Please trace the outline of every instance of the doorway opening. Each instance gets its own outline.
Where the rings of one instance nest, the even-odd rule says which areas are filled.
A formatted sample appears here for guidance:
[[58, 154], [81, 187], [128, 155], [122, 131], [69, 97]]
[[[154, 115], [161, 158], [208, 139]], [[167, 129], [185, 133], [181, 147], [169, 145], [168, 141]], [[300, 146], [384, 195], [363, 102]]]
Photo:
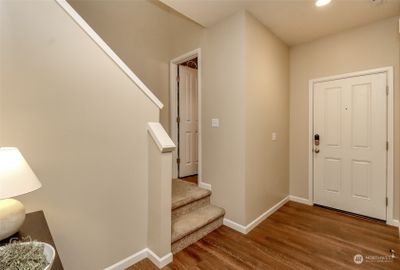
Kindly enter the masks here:
[[176, 96], [177, 100], [177, 116], [176, 120], [177, 124], [177, 161], [178, 178], [183, 180], [197, 183], [198, 165], [198, 98], [198, 57], [191, 59], [177, 65], [177, 92]]
[[170, 123], [171, 137], [177, 147], [173, 154], [173, 178], [178, 178], [198, 185], [207, 188], [206, 184], [202, 183], [201, 178], [201, 53], [200, 49], [197, 49], [172, 60], [170, 64], [170, 79], [171, 83], [170, 90]]

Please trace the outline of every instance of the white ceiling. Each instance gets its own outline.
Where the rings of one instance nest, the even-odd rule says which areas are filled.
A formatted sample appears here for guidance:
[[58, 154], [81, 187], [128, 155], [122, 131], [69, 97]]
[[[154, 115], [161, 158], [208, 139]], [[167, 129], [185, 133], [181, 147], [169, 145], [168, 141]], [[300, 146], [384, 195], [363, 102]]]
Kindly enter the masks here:
[[[203, 26], [208, 27], [214, 24], [228, 16], [240, 10], [244, 9], [248, 11], [252, 14], [279, 37], [289, 45], [294, 45], [312, 40], [320, 37], [338, 32], [385, 18], [395, 16], [400, 14], [400, 0], [384, 0], [379, 4], [372, 4], [373, 0], [332, 0], [331, 4], [319, 8], [315, 6], [315, 0], [160, 0], [160, 1]], [[376, 3], [381, 0], [375, 0]]]

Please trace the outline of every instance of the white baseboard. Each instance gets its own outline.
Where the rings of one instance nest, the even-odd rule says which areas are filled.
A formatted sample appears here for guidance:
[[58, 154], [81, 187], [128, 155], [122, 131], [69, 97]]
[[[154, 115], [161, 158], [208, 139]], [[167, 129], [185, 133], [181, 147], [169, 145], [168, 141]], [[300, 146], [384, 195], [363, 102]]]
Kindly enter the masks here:
[[228, 227], [239, 232], [243, 234], [247, 234], [246, 226], [244, 226], [233, 221], [226, 218], [223, 219], [223, 224]]
[[288, 196], [287, 196], [279, 202], [265, 212], [249, 224], [246, 227], [247, 233], [249, 232], [259, 224], [275, 212], [287, 202], [289, 201], [289, 200]]
[[281, 207], [288, 201], [289, 201], [289, 196], [287, 196], [265, 212], [258, 217], [250, 223], [248, 225], [244, 226], [226, 218], [224, 219], [223, 224], [241, 233], [246, 234], [248, 233], [263, 221], [271, 215]]
[[399, 220], [393, 219], [389, 220], [388, 219], [386, 223], [389, 225], [393, 226], [398, 227], [400, 228], [400, 224]]
[[116, 263], [104, 269], [105, 270], [124, 270], [129, 267], [133, 265], [146, 258], [147, 258], [160, 269], [167, 265], [173, 261], [173, 257], [172, 253], [170, 253], [161, 258], [156, 255], [153, 251], [148, 248], [146, 248], [142, 250]]
[[120, 261], [104, 269], [105, 270], [123, 270], [129, 267], [146, 258], [147, 258], [148, 254], [147, 248], [144, 249]]
[[198, 186], [201, 188], [203, 188], [211, 191], [211, 185], [207, 183], [203, 182], [200, 182], [199, 180]]
[[154, 252], [149, 249], [147, 249], [148, 255], [149, 260], [154, 264], [160, 269], [164, 267], [173, 261], [173, 254], [171, 253], [169, 253], [161, 258], [157, 256]]
[[292, 195], [289, 195], [289, 200], [292, 201], [299, 203], [305, 204], [308, 205], [313, 205], [313, 204], [309, 199], [305, 198]]

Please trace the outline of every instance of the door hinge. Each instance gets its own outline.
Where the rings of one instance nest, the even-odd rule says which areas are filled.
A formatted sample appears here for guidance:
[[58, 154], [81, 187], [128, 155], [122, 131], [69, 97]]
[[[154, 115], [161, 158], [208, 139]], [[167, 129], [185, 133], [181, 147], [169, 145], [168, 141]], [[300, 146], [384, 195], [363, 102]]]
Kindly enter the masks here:
[[389, 86], [386, 86], [386, 95], [389, 95]]
[[176, 164], [180, 164], [180, 158], [177, 158], [176, 162], [178, 163]]
[[177, 75], [176, 80], [178, 83], [180, 80], [180, 79], [179, 75]]
[[388, 206], [388, 197], [386, 197], [386, 206]]
[[386, 145], [386, 149], [388, 152], [389, 148], [389, 142], [387, 140]]
[[179, 123], [180, 123], [180, 119], [179, 115], [176, 119], [176, 122]]

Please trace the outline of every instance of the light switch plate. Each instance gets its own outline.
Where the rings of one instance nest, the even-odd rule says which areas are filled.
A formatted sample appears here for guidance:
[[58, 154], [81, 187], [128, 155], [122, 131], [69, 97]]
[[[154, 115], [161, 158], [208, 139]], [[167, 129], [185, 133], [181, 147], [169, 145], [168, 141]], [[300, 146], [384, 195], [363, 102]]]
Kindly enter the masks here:
[[277, 136], [276, 132], [273, 132], [272, 135], [272, 141], [276, 141], [277, 140]]
[[219, 119], [215, 118], [211, 120], [211, 127], [214, 128], [218, 128], [219, 126]]

